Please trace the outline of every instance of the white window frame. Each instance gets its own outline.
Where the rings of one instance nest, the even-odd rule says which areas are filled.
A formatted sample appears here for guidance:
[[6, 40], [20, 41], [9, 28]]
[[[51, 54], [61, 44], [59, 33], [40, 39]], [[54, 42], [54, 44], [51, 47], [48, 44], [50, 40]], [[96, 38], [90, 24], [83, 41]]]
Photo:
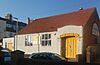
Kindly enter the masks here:
[[51, 46], [51, 34], [42, 34], [41, 37], [41, 46]]
[[26, 35], [25, 38], [25, 46], [33, 46], [33, 44], [31, 40], [32, 40], [31, 37], [31, 35]]

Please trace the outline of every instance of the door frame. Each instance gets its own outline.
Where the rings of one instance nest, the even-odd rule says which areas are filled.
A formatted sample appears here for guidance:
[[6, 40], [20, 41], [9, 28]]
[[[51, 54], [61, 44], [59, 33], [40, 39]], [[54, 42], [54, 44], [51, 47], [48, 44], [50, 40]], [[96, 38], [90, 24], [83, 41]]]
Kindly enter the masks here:
[[[79, 37], [79, 34], [76, 33], [66, 33], [66, 34], [62, 34], [62, 35], [60, 35], [60, 38], [61, 38], [61, 55], [66, 58], [66, 42], [64, 43], [64, 41], [66, 41], [67, 38], [69, 37], [75, 37], [76, 38]], [[64, 41], [62, 39], [64, 39]], [[77, 40], [78, 41], [78, 39]], [[78, 43], [78, 42], [77, 42]], [[78, 45], [78, 44], [77, 45]], [[78, 48], [77, 49], [78, 49]]]

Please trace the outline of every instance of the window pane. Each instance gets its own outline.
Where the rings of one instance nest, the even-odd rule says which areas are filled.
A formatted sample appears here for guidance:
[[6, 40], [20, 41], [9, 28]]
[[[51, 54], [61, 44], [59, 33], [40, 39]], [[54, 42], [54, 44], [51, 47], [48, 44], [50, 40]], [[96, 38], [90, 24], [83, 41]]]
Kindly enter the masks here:
[[50, 41], [51, 37], [51, 34], [44, 34], [42, 35], [41, 44], [43, 46], [51, 46], [51, 39]]
[[45, 43], [43, 39], [41, 45], [44, 46], [44, 42]]
[[46, 47], [48, 42], [48, 41], [46, 39], [45, 44]]
[[51, 46], [51, 40], [48, 40], [48, 46]]
[[48, 39], [48, 34], [45, 34], [45, 39]]
[[52, 38], [51, 37], [51, 34], [48, 34], [48, 39]]
[[44, 33], [42, 36], [42, 39], [44, 39]]
[[27, 46], [28, 41], [27, 40], [27, 36], [25, 36], [25, 46]]
[[25, 36], [25, 46], [32, 46], [33, 45], [31, 41], [31, 36]]

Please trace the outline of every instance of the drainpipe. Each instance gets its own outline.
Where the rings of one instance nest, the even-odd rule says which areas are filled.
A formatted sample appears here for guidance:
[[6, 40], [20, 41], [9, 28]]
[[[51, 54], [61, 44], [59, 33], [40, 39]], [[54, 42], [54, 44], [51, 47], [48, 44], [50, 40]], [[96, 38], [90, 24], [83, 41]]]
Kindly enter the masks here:
[[17, 51], [18, 39], [18, 35], [16, 35], [16, 49]]
[[39, 41], [40, 39], [40, 34], [38, 34], [38, 54], [40, 51]]
[[14, 52], [15, 50], [15, 35], [14, 37]]
[[15, 35], [14, 38], [14, 51], [17, 50], [17, 35]]

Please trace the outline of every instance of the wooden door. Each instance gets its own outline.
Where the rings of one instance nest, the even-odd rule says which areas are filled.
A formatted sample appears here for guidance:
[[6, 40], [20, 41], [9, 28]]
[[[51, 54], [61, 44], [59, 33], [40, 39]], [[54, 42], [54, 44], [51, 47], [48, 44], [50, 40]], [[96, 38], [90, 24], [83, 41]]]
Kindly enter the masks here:
[[76, 58], [77, 51], [78, 47], [78, 44], [77, 39], [78, 41], [77, 37], [73, 37], [75, 36], [66, 38], [66, 53], [65, 57], [68, 58]]

